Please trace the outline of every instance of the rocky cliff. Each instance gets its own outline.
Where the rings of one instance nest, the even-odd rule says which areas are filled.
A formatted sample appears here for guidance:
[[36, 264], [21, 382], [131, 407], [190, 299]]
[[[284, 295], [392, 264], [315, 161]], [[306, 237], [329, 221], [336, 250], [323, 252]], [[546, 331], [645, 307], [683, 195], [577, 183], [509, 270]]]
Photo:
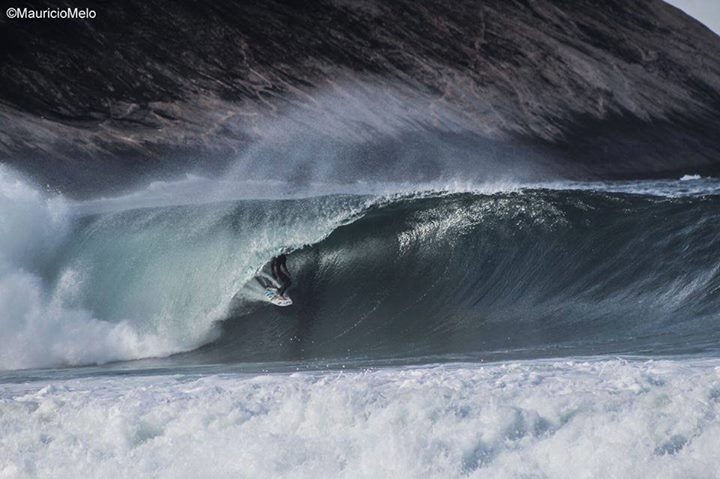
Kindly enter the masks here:
[[[127, 177], [193, 167], [220, 171], [282, 122], [300, 118], [312, 128], [320, 117], [335, 130], [366, 131], [354, 144], [381, 142], [384, 147], [366, 146], [364, 158], [379, 150], [383, 155], [369, 164], [380, 164], [394, 152], [387, 142], [429, 137], [460, 137], [470, 151], [492, 151], [495, 163], [515, 165], [519, 156], [574, 178], [637, 178], [720, 172], [720, 37], [662, 0], [374, 0], [264, 1], [260, 2], [131, 0], [120, 2], [95, 2], [96, 19], [80, 20], [0, 20], [0, 159], [61, 188], [87, 190], [92, 183], [123, 183]], [[31, 8], [62, 8], [68, 4], [38, 1]]]

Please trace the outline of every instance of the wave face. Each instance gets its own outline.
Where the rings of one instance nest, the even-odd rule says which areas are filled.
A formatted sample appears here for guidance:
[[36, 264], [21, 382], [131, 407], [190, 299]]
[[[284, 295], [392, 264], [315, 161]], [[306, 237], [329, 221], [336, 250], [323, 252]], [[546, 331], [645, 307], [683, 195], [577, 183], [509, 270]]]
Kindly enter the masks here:
[[220, 351], [232, 357], [260, 359], [337, 356], [402, 357], [455, 354], [501, 354], [526, 355], [697, 352], [716, 347], [720, 334], [716, 316], [720, 303], [720, 265], [715, 253], [720, 247], [718, 197], [668, 198], [605, 192], [536, 190], [492, 195], [462, 194], [429, 198], [410, 198], [371, 208], [361, 219], [334, 231], [326, 240], [290, 255], [288, 262], [298, 284], [291, 292], [297, 306], [286, 311], [267, 307], [228, 322]]
[[[717, 182], [697, 179], [659, 185], [566, 185], [492, 193], [418, 194], [399, 196], [341, 195], [283, 200], [240, 200], [191, 205], [162, 206], [92, 213], [59, 197], [49, 198], [3, 169], [3, 211], [8, 212], [0, 257], [0, 313], [5, 331], [0, 366], [4, 369], [103, 362], [188, 352], [177, 360], [196, 362], [286, 361], [328, 359], [413, 361], [427, 356], [462, 357], [585, 355], [612, 353], [655, 354], [699, 353], [717, 349], [720, 337], [716, 311], [720, 310], [720, 243], [718, 207]], [[292, 308], [276, 308], [264, 302], [253, 276], [273, 255], [289, 250], [288, 264], [294, 280]]]

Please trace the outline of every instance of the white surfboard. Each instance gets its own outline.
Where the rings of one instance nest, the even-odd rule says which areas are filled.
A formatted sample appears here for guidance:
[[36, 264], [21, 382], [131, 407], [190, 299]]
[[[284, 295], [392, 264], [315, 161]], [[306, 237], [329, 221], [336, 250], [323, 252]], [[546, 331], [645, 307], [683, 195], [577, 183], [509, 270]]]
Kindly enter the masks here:
[[282, 296], [278, 294], [278, 290], [273, 288], [267, 288], [264, 293], [264, 295], [268, 301], [275, 305], [283, 307], [292, 305], [293, 303], [290, 297], [283, 295]]

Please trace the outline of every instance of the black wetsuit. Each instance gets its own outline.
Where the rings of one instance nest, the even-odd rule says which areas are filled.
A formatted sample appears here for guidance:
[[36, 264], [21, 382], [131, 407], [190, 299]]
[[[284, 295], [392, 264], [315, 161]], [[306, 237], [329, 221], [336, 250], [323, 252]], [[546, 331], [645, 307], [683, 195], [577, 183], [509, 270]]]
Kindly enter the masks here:
[[292, 283], [286, 263], [286, 256], [282, 254], [272, 259], [271, 267], [273, 278], [279, 283], [278, 294], [282, 296]]
[[[272, 259], [270, 264], [272, 276], [275, 281], [278, 285], [277, 290], [279, 295], [282, 296], [292, 283], [286, 263], [286, 256], [282, 254]], [[274, 288], [276, 284], [259, 275], [255, 277], [255, 278], [260, 285], [264, 288]]]

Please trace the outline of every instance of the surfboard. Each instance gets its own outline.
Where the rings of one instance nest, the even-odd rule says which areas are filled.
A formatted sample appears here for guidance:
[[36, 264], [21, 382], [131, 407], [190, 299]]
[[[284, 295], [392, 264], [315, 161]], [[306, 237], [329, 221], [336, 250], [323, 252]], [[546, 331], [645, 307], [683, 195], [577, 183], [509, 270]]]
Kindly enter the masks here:
[[279, 295], [277, 289], [271, 288], [266, 288], [264, 295], [269, 302], [277, 306], [285, 307], [293, 304], [291, 298], [287, 296], [283, 296]]

